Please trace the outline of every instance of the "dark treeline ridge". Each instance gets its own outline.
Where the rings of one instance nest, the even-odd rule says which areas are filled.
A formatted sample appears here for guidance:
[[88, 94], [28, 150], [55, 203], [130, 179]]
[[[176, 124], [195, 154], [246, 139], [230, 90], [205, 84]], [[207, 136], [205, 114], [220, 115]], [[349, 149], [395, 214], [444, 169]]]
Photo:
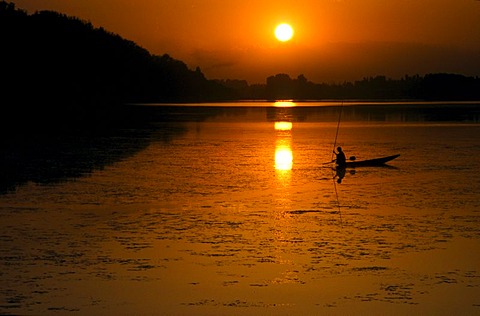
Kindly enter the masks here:
[[231, 94], [229, 89], [211, 80], [207, 80], [199, 68], [191, 71], [186, 64], [167, 55], [159, 56], [153, 55], [133, 42], [100, 28], [93, 27], [91, 23], [51, 11], [43, 11], [30, 14], [16, 8], [14, 4], [0, 1], [0, 37], [1, 45], [0, 54], [2, 83], [0, 97], [2, 123], [13, 125], [12, 120], [32, 125], [40, 121], [42, 125], [50, 124], [56, 128], [60, 124], [69, 125], [97, 121], [104, 121], [119, 113], [119, 105], [131, 102], [191, 102], [212, 101], [228, 98]]
[[250, 85], [244, 80], [218, 80], [217, 82], [235, 91], [237, 99], [259, 99], [276, 100], [281, 99], [306, 100], [347, 99], [364, 100], [400, 100], [451, 101], [480, 100], [480, 77], [469, 77], [457, 74], [439, 73], [422, 76], [418, 75], [412, 76], [407, 75], [400, 79], [391, 79], [384, 76], [369, 77], [355, 82], [333, 83], [329, 84], [325, 83], [318, 84], [307, 80], [304, 75], [300, 75], [296, 78], [292, 78], [287, 74], [279, 74], [268, 77], [265, 84]]
[[53, 128], [90, 125], [97, 122], [104, 126], [113, 121], [132, 118], [123, 104], [148, 102], [205, 102], [243, 100], [270, 100], [283, 99], [306, 100], [339, 99], [391, 99], [454, 100], [480, 100], [480, 78], [453, 74], [435, 74], [408, 76], [397, 80], [379, 76], [352, 82], [321, 84], [313, 83], [302, 75], [292, 79], [288, 74], [279, 74], [267, 78], [266, 83], [250, 85], [244, 80], [208, 80], [199, 68], [192, 70], [183, 62], [166, 55], [160, 56], [154, 55], [136, 44], [102, 28], [95, 28], [91, 23], [51, 11], [42, 11], [30, 14], [5, 1], [0, 1], [0, 54], [2, 83], [0, 92], [0, 126], [9, 127], [36, 126]]

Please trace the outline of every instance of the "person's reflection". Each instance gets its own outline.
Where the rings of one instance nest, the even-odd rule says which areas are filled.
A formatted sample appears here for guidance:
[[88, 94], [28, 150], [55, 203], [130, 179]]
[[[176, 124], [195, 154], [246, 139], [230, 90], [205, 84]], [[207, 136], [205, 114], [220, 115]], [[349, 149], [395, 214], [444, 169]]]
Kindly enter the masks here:
[[336, 170], [336, 175], [335, 173], [334, 179], [337, 179], [337, 183], [342, 183], [342, 181], [346, 174], [346, 168], [337, 167], [335, 170]]
[[[336, 175], [335, 173], [334, 179], [337, 179], [337, 183], [342, 183], [342, 181], [346, 174], [346, 168], [340, 168], [338, 167], [334, 170], [336, 170]], [[352, 175], [356, 174], [355, 173], [355, 170], [351, 170], [349, 173]]]

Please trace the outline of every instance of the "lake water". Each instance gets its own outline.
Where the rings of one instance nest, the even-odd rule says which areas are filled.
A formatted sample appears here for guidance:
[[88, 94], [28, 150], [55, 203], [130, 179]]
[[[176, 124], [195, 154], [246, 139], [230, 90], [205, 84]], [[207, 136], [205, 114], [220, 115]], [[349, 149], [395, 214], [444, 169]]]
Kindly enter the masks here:
[[[36, 136], [28, 141], [7, 143], [2, 150], [2, 179], [0, 191], [0, 314], [34, 315], [360, 315], [480, 315], [480, 120], [480, 104], [338, 104], [317, 103], [299, 104], [247, 103], [187, 106], [148, 106], [136, 108], [145, 124], [92, 135], [77, 134], [51, 138]], [[330, 163], [340, 111], [341, 119], [336, 143], [357, 160], [402, 154], [385, 167], [347, 169], [340, 182]]]

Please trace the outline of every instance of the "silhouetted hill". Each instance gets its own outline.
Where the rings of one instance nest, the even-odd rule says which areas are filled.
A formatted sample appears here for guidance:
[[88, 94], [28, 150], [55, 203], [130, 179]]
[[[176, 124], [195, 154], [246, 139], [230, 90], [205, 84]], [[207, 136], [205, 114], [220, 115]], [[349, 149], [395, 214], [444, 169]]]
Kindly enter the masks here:
[[30, 124], [34, 124], [41, 119], [44, 124], [59, 125], [59, 120], [68, 125], [78, 122], [106, 119], [117, 113], [119, 104], [130, 102], [184, 102], [209, 101], [227, 97], [228, 89], [212, 81], [207, 80], [199, 68], [191, 70], [182, 62], [174, 59], [167, 55], [155, 56], [131, 41], [126, 40], [101, 28], [94, 28], [90, 23], [52, 11], [42, 11], [30, 15], [18, 9], [12, 4], [2, 1], [0, 5], [0, 58], [2, 62], [1, 73], [4, 82], [0, 96], [2, 118], [10, 123], [12, 119], [20, 121], [30, 120]]

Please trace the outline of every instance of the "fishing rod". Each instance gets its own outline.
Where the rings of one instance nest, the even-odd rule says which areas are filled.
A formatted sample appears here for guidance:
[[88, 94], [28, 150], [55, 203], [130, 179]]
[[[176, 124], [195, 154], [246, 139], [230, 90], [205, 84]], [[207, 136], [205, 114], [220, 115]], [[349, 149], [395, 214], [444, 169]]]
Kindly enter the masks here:
[[337, 188], [335, 180], [335, 178], [333, 178], [334, 187], [336, 198], [337, 205], [338, 211], [340, 218], [340, 222], [342, 227], [343, 227], [343, 223], [342, 216], [341, 208], [339, 200]]
[[331, 157], [333, 162], [333, 157], [337, 141], [339, 132], [339, 128], [341, 120], [341, 118], [343, 110], [343, 104], [344, 104], [343, 100], [342, 100], [340, 109], [338, 121], [337, 126], [335, 138], [333, 146], [332, 156]]

